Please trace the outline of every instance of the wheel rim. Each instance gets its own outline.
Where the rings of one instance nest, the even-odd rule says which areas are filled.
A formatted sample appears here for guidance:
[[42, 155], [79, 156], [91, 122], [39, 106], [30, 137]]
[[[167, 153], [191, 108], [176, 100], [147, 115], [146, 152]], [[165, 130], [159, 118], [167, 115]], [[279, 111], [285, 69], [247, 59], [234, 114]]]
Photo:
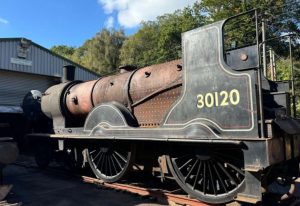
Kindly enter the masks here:
[[211, 203], [222, 203], [230, 201], [234, 198], [241, 188], [244, 182], [244, 171], [242, 170], [243, 164], [243, 154], [241, 150], [235, 147], [203, 147], [195, 149], [196, 148], [189, 148], [188, 153], [182, 152], [175, 152], [167, 158], [168, 160], [168, 164], [173, 175], [181, 187], [188, 193], [199, 200]]
[[102, 146], [90, 148], [87, 152], [88, 161], [95, 175], [99, 178], [106, 182], [113, 182], [117, 181], [124, 176], [131, 167], [133, 160], [134, 147], [130, 146], [122, 145], [122, 146], [114, 144], [103, 144]]

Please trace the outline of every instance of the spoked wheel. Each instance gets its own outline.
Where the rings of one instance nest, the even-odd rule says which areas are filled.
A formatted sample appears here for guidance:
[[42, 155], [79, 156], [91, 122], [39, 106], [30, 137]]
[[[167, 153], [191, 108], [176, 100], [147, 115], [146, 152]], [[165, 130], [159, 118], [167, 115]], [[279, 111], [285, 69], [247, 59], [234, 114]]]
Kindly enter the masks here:
[[106, 182], [116, 182], [125, 175], [127, 171], [131, 169], [133, 161], [135, 149], [133, 145], [126, 144], [120, 143], [105, 143], [99, 142], [99, 146], [95, 146], [87, 150], [87, 158], [90, 166], [96, 176], [100, 179]]
[[234, 199], [239, 191], [241, 190], [244, 183], [244, 172], [242, 169], [244, 165], [243, 151], [235, 147], [222, 145], [211, 147], [205, 146], [185, 148], [184, 146], [173, 148], [173, 152], [167, 157], [168, 165], [170, 170], [177, 182], [182, 188], [184, 190], [193, 197], [198, 199], [201, 201], [215, 204], [228, 202]]

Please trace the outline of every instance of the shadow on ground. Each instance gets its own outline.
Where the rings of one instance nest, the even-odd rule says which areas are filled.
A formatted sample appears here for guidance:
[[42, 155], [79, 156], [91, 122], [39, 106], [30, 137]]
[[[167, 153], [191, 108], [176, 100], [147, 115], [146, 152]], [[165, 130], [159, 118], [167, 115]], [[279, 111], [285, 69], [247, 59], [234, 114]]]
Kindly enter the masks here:
[[20, 202], [25, 206], [41, 206], [39, 205], [48, 206], [83, 206], [81, 205], [90, 206], [98, 205], [109, 206], [117, 206], [121, 205], [126, 206], [141, 205], [158, 206], [161, 204], [156, 204], [153, 200], [141, 199], [140, 197], [129, 194], [108, 190], [99, 189], [94, 185], [84, 183], [78, 178], [66, 171], [60, 170], [54, 166], [52, 166], [48, 169], [44, 170], [37, 168], [31, 158], [22, 156], [15, 164], [7, 166], [4, 170], [4, 183], [9, 184], [13, 184], [14, 186], [11, 193], [7, 196], [7, 201], [13, 203]]

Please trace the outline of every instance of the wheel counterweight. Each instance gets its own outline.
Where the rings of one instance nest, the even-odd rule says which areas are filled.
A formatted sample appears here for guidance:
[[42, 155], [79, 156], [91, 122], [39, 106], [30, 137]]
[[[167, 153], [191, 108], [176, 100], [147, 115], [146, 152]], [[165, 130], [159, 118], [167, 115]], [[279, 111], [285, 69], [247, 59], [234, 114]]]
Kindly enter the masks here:
[[209, 146], [191, 147], [182, 151], [182, 147], [177, 147], [173, 148], [171, 153], [167, 157], [168, 165], [172, 174], [175, 178], [175, 179], [182, 188], [184, 190], [193, 197], [205, 202], [212, 203], [224, 203], [233, 200], [241, 189], [244, 183], [244, 173], [243, 169], [244, 163], [242, 150], [235, 147], [222, 145], [213, 147]]
[[90, 166], [96, 177], [106, 182], [115, 182], [121, 179], [131, 168], [133, 161], [135, 152], [135, 148], [133, 145], [117, 143], [103, 143], [101, 142], [99, 146], [94, 146], [90, 147], [87, 151], [87, 158]]

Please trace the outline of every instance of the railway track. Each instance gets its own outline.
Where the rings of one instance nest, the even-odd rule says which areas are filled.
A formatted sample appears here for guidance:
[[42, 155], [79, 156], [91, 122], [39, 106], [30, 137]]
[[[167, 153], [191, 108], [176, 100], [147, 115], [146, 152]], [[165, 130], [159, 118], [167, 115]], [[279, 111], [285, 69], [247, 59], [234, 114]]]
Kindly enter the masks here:
[[[152, 181], [155, 179], [149, 179], [143, 178], [143, 185], [139, 184], [137, 186], [134, 179], [138, 178], [136, 174], [134, 177], [130, 177], [128, 181], [125, 181], [121, 183], [107, 183], [103, 181], [85, 174], [86, 175], [73, 174], [74, 180], [79, 179], [85, 183], [96, 185], [98, 188], [106, 190], [112, 190], [118, 192], [123, 192], [132, 194], [137, 195], [141, 198], [150, 199], [160, 204], [175, 206], [181, 205], [192, 206], [214, 206], [199, 201], [181, 193], [178, 189], [172, 187], [167, 185], [167, 187], [162, 189], [157, 189], [161, 188], [158, 182]], [[287, 203], [275, 204], [265, 201], [262, 203], [255, 205], [258, 206], [300, 206], [300, 199], [296, 199]], [[65, 176], [66, 174], [70, 177], [69, 170], [68, 173], [60, 167], [50, 167], [47, 171], [54, 175], [61, 176]], [[28, 164], [28, 162], [15, 162], [14, 165], [27, 168], [37, 168], [34, 163]], [[243, 204], [236, 202], [224, 205], [217, 205], [220, 206], [254, 206], [249, 204]], [[300, 183], [300, 178], [295, 181]], [[0, 202], [0, 206], [5, 205]], [[13, 205], [19, 205], [17, 204], [10, 204]]]
[[158, 202], [163, 204], [178, 205], [200, 206], [210, 206], [210, 205], [200, 202], [197, 200], [189, 197], [185, 195], [182, 195], [172, 194], [172, 192], [158, 189], [145, 188], [131, 185], [127, 184], [113, 183], [106, 183], [98, 179], [90, 177], [85, 176], [81, 176], [84, 182], [99, 185], [99, 186], [111, 189], [124, 191], [139, 195], [143, 197], [150, 197], [155, 198]]
[[[97, 187], [104, 189], [110, 189], [116, 191], [126, 192], [138, 195], [139, 197], [152, 199], [159, 203], [163, 204], [167, 204], [175, 206], [176, 205], [202, 206], [210, 206], [210, 205], [200, 202], [196, 199], [190, 198], [186, 195], [179, 194], [175, 194], [179, 189], [171, 190], [151, 188], [151, 186], [148, 186], [146, 181], [146, 187], [139, 186], [133, 185], [130, 183], [106, 183], [99, 179], [88, 176], [83, 176], [75, 174], [74, 173], [74, 177], [81, 178], [84, 183], [87, 183], [97, 185]], [[37, 168], [34, 163], [22, 162], [18, 162], [14, 163], [14, 165], [27, 168]], [[51, 167], [46, 170], [57, 175], [63, 175], [66, 173], [59, 168], [53, 168]]]
[[[153, 188], [150, 185], [149, 186], [147, 180], [144, 186], [138, 186], [134, 185], [130, 182], [122, 183], [106, 183], [99, 179], [88, 176], [82, 176], [74, 173], [74, 177], [79, 178], [85, 183], [93, 184], [102, 189], [110, 189], [116, 191], [126, 192], [137, 195], [142, 198], [152, 199], [161, 204], [166, 204], [174, 206], [182, 205], [197, 206], [212, 206], [204, 203], [192, 198], [190, 198], [186, 195], [178, 194], [178, 190], [182, 189], [176, 189], [172, 188], [162, 189]], [[29, 164], [24, 162], [15, 162], [14, 165], [27, 168], [36, 168], [34, 163]], [[65, 173], [59, 168], [55, 168], [49, 167], [47, 170], [52, 173], [59, 175], [64, 175]]]
[[[181, 205], [188, 206], [255, 206], [252, 204], [248, 203], [232, 202], [224, 205], [212, 205], [198, 201], [197, 199], [191, 198], [188, 195], [176, 194], [178, 190], [172, 191], [147, 187], [137, 186], [129, 184], [115, 183], [107, 183], [99, 179], [87, 176], [81, 176], [83, 182], [97, 185], [99, 187], [105, 189], [109, 189], [117, 191], [121, 191], [130, 193], [138, 195], [145, 198], [150, 198], [155, 200], [161, 204], [167, 204], [173, 206], [183, 206]], [[284, 202], [279, 202], [275, 203], [270, 199], [266, 199], [262, 202], [255, 205], [257, 206], [300, 206], [300, 197], [292, 197], [291, 199]], [[300, 183], [300, 177], [295, 181]]]

